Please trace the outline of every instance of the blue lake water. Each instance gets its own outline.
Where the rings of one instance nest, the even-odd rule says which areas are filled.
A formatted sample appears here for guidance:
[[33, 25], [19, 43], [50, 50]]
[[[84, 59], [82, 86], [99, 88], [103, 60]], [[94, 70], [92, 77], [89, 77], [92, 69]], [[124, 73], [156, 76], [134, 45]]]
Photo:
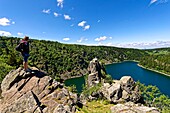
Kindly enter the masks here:
[[[123, 76], [130, 76], [136, 81], [140, 81], [140, 82], [145, 84], [146, 85], [154, 85], [158, 87], [162, 93], [169, 96], [170, 98], [170, 92], [169, 88], [170, 84], [170, 77], [164, 75], [159, 73], [142, 68], [137, 65], [137, 62], [130, 61], [126, 61], [126, 62], [117, 63], [106, 65], [106, 69], [107, 73], [111, 75], [113, 79], [119, 79]], [[72, 84], [76, 85], [78, 92], [81, 92], [82, 88], [82, 84], [86, 83], [85, 82], [84, 77], [80, 77], [78, 78], [70, 79], [65, 82], [67, 86]]]
[[85, 80], [83, 75], [82, 77], [72, 78], [65, 81], [65, 85], [68, 86], [72, 86], [72, 85], [76, 86], [77, 92], [80, 93], [82, 91], [83, 87], [84, 84], [85, 86]]

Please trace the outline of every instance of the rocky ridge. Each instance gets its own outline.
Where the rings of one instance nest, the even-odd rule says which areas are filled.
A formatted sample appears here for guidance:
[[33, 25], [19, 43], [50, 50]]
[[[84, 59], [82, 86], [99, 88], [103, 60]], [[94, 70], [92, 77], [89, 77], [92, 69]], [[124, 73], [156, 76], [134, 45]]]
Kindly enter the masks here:
[[[1, 87], [2, 92], [0, 102], [0, 113], [73, 113], [77, 112], [76, 107], [82, 107], [84, 104], [86, 107], [86, 102], [89, 101], [101, 99], [107, 99], [110, 103], [114, 103], [110, 110], [113, 113], [159, 113], [159, 109], [152, 107], [147, 107], [143, 105], [144, 101], [142, 97], [139, 92], [140, 92], [138, 87], [133, 79], [129, 76], [125, 76], [118, 80], [114, 80], [110, 83], [106, 82], [105, 79], [106, 75], [103, 75], [102, 69], [105, 71], [103, 67], [96, 58], [91, 61], [88, 69], [89, 75], [86, 82], [89, 89], [101, 84], [99, 90], [93, 92], [87, 96], [82, 93], [79, 98], [77, 94], [70, 91], [61, 83], [56, 81], [49, 76], [43, 71], [33, 67], [31, 68], [34, 73], [30, 74], [25, 73], [25, 71], [21, 68], [19, 68], [10, 72], [6, 76], [2, 82]], [[108, 112], [110, 111], [105, 111]]]
[[1, 86], [2, 94], [1, 93], [2, 98], [0, 100], [0, 113], [67, 113], [74, 113], [76, 110], [75, 106], [77, 103], [77, 94], [70, 92], [62, 83], [55, 81], [50, 77], [46, 75], [46, 73], [36, 68], [32, 68], [32, 70], [36, 73], [34, 74], [26, 74], [22, 68], [18, 68], [17, 70], [14, 70], [10, 72], [6, 76], [2, 82]]

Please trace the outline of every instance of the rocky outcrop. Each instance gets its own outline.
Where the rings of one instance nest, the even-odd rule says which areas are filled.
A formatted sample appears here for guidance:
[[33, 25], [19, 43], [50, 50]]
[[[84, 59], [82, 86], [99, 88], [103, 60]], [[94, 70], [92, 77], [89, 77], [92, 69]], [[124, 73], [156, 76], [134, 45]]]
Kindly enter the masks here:
[[125, 76], [118, 80], [114, 80], [108, 83], [104, 81], [100, 84], [102, 78], [104, 78], [101, 71], [103, 67], [95, 58], [89, 66], [89, 71], [90, 73], [87, 81], [88, 83], [87, 92], [85, 94], [82, 93], [79, 98], [76, 93], [70, 92], [67, 87], [66, 87], [61, 83], [54, 80], [50, 77], [44, 72], [36, 68], [32, 68], [32, 73], [25, 73], [22, 68], [19, 68], [10, 72], [4, 79], [1, 84], [0, 113], [72, 113], [76, 112], [76, 106], [82, 107], [89, 100], [107, 99], [111, 103], [117, 104], [110, 108], [112, 113], [160, 113], [156, 108], [143, 106], [142, 103], [144, 102], [142, 97], [139, 92], [139, 89], [134, 80], [129, 76]]
[[[97, 100], [99, 98], [105, 98], [112, 103], [116, 103], [115, 104], [119, 103], [132, 102], [136, 103], [140, 103], [144, 104], [144, 102], [143, 98], [140, 93], [139, 90], [138, 86], [135, 83], [135, 82], [131, 76], [124, 76], [119, 80], [112, 80], [114, 81], [110, 84], [111, 83], [102, 83], [100, 88], [97, 89], [100, 89], [96, 91], [96, 90], [91, 93], [92, 94], [88, 95], [89, 96], [85, 98], [88, 100]], [[90, 88], [94, 89], [96, 89], [92, 87], [100, 87], [98, 86], [92, 86], [87, 89], [90, 90]], [[81, 98], [82, 102], [86, 99], [81, 95]]]
[[[109, 103], [114, 103], [115, 105], [110, 109], [112, 113], [159, 113], [159, 111], [157, 108], [153, 107], [147, 107], [143, 105], [144, 103], [144, 101], [142, 97], [139, 92], [139, 89], [132, 77], [128, 76], [124, 76], [119, 80], [113, 80], [113, 83], [111, 84], [107, 83], [103, 83], [103, 84], [100, 89], [94, 92], [93, 92], [87, 97], [84, 95], [82, 93], [80, 97], [83, 104], [86, 104], [87, 100], [92, 100], [105, 99], [109, 101], [111, 102]], [[96, 86], [91, 86], [94, 87]]]
[[32, 113], [74, 113], [76, 110], [75, 106], [77, 103], [77, 94], [71, 92], [62, 84], [52, 79], [51, 77], [47, 76], [45, 72], [41, 71], [36, 68], [32, 68], [32, 69], [34, 73], [26, 74], [21, 67], [16, 70], [11, 71], [7, 76], [6, 74], [6, 76], [2, 82], [1, 87], [2, 93], [1, 95], [2, 97], [0, 101], [0, 113], [27, 113], [25, 112]]
[[[110, 109], [112, 113], [159, 113], [159, 111], [157, 108], [151, 107], [147, 107], [143, 105], [145, 103], [141, 94], [140, 93], [138, 85], [135, 82], [131, 76], [124, 76], [119, 80], [112, 80], [110, 77], [108, 82], [106, 79], [108, 78], [103, 77], [103, 75], [100, 75], [101, 73], [102, 68], [97, 68], [101, 66], [97, 59], [95, 58], [90, 62], [89, 67], [90, 75], [89, 73], [87, 81], [88, 85], [87, 88], [80, 96], [81, 103], [84, 105], [86, 105], [87, 101], [89, 101], [101, 99], [107, 100], [111, 103], [116, 104]], [[101, 78], [105, 79], [101, 82]]]
[[104, 66], [99, 62], [97, 58], [95, 58], [91, 61], [90, 62], [90, 63], [88, 67], [88, 69], [89, 73], [87, 82], [88, 86], [89, 87], [94, 86], [99, 83], [101, 82], [101, 78], [102, 78], [106, 77], [103, 75], [101, 71], [103, 70], [106, 74], [106, 72]]
[[110, 101], [114, 103], [119, 103], [126, 102], [130, 101], [136, 103], [144, 103], [144, 102], [141, 95], [140, 95], [139, 91], [138, 86], [135, 85], [135, 81], [129, 76], [124, 76], [119, 80], [114, 80], [112, 84], [106, 83], [104, 83], [103, 87], [102, 85], [101, 91], [106, 98]]
[[111, 108], [111, 113], [161, 113], [158, 111], [159, 110], [153, 107], [149, 107], [143, 106], [136, 104], [133, 103], [133, 102], [129, 102], [124, 104], [119, 104], [115, 105], [112, 107]]

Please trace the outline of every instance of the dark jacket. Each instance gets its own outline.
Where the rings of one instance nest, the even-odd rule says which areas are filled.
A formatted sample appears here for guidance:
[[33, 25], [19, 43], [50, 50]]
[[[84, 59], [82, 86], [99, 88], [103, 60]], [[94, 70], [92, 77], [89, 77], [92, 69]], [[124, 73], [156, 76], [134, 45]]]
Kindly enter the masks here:
[[21, 39], [20, 45], [21, 43], [22, 52], [21, 50], [22, 54], [24, 53], [25, 54], [29, 54], [29, 42], [22, 40]]

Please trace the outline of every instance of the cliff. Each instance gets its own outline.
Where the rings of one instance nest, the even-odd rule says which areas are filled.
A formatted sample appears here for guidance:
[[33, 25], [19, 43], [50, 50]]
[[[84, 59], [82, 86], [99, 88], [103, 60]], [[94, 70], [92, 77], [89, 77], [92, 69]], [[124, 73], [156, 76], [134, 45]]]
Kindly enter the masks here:
[[13, 70], [7, 75], [6, 76], [2, 82], [1, 86], [2, 94], [1, 93], [2, 98], [0, 100], [0, 113], [51, 113], [60, 113], [71, 112], [75, 112], [76, 109], [75, 106], [77, 103], [77, 94], [71, 92], [62, 84], [58, 82], [57, 82], [50, 77], [46, 75], [46, 73], [36, 68], [31, 68], [34, 72], [34, 74], [26, 74], [22, 68], [18, 68], [17, 70]]

